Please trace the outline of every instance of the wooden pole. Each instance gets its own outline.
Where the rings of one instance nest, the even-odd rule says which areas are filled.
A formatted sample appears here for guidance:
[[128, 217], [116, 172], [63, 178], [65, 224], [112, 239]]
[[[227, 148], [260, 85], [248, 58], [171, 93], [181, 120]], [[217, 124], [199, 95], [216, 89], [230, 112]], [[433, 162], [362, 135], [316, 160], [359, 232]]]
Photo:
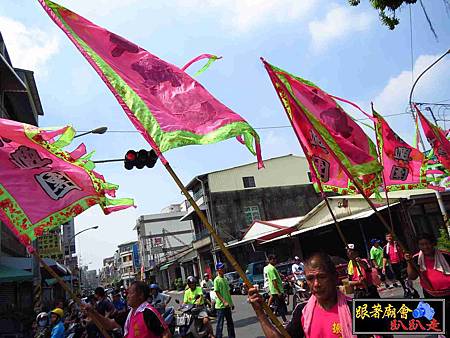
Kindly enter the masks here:
[[[344, 244], [347, 252], [348, 249], [348, 243], [345, 237], [330, 205], [329, 200], [324, 191], [319, 176], [318, 171], [307, 150], [304, 146], [299, 136], [295, 130], [294, 122], [292, 117], [290, 117], [288, 112], [285, 108], [289, 120], [294, 130], [294, 132], [297, 138], [311, 168], [313, 169], [313, 174], [316, 179], [322, 199], [323, 199], [331, 215], [336, 229], [340, 238]], [[363, 276], [361, 269], [358, 263], [353, 259], [351, 259], [353, 266], [357, 269], [360, 276]], [[267, 68], [266, 61], [262, 60], [263, 61], [272, 83], [276, 89], [275, 81], [272, 76], [270, 71]], [[283, 82], [279, 85], [281, 85], [286, 93], [290, 96], [290, 92], [287, 89]], [[276, 91], [279, 97], [280, 101], [283, 101], [278, 91]], [[367, 290], [367, 284], [363, 283], [365, 289]]]
[[[172, 177], [175, 182], [181, 190], [201, 220], [204, 225], [210, 233], [224, 254], [227, 259], [233, 267], [243, 280], [243, 281], [248, 288], [254, 287], [236, 260], [225, 245], [222, 239], [217, 233], [213, 227], [208, 221], [206, 217], [176, 174], [173, 170], [167, 161], [164, 165], [166, 169]], [[262, 303], [264, 310], [271, 320], [275, 325], [281, 334], [285, 337], [289, 338], [290, 336], [286, 330], [272, 311], [266, 302]]]
[[[32, 255], [37, 258], [44, 268], [51, 276], [57, 280], [57, 281], [61, 286], [70, 296], [78, 305], [81, 305], [81, 301], [67, 284], [50, 266], [48, 266], [42, 258], [37, 250], [33, 250]], [[91, 317], [94, 323], [100, 331], [103, 336], [103, 337], [108, 338], [112, 338], [111, 337], [107, 332], [105, 329], [97, 319], [93, 317]]]

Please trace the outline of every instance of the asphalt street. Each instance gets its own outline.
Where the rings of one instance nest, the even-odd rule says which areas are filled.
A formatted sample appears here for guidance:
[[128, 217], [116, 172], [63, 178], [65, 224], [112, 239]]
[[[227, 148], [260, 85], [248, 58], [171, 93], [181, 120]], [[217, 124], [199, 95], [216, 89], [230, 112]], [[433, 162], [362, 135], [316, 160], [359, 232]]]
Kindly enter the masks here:
[[[250, 304], [247, 303], [247, 296], [237, 295], [233, 295], [232, 298], [236, 309], [232, 313], [235, 326], [236, 336], [239, 338], [263, 338], [265, 337], [253, 310]], [[403, 292], [401, 287], [379, 292], [382, 298], [403, 298]], [[174, 299], [182, 300], [183, 292], [169, 292], [173, 299], [169, 305], [176, 306]], [[224, 324], [223, 337], [228, 337], [226, 327], [226, 321]], [[432, 337], [434, 336], [412, 335], [408, 335], [408, 337]], [[213, 318], [212, 324], [215, 331], [216, 322]], [[293, 310], [291, 303], [288, 307], [289, 311]], [[417, 285], [414, 285], [418, 290], [421, 288]], [[399, 335], [395, 337], [405, 337], [405, 335]], [[289, 321], [290, 317], [291, 316], [287, 316]], [[292, 302], [292, 295], [290, 299]]]

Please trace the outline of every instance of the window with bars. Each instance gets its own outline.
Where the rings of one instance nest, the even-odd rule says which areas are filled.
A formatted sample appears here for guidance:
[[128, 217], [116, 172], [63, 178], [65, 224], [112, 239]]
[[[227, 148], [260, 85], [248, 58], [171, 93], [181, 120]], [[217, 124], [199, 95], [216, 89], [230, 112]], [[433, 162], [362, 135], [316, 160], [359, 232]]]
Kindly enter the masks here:
[[243, 177], [243, 182], [244, 188], [249, 188], [256, 187], [255, 180], [253, 176], [248, 176], [250, 177]]
[[244, 208], [245, 220], [247, 225], [252, 223], [255, 220], [260, 220], [261, 218], [259, 208], [258, 206], [250, 206]]

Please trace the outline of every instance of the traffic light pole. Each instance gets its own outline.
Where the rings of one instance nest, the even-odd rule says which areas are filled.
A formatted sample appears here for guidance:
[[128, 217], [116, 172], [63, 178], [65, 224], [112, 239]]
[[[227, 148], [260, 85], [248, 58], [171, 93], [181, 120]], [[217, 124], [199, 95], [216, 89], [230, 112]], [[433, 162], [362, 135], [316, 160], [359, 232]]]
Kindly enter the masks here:
[[[224, 254], [235, 270], [240, 276], [248, 289], [252, 288], [253, 286], [247, 276], [231, 253], [225, 245], [223, 241], [216, 231], [210, 223], [205, 215], [200, 209], [188, 191], [179, 178], [173, 170], [168, 162], [164, 161], [163, 165], [172, 177], [187, 199], [201, 220], [204, 225], [210, 233]], [[280, 333], [285, 337], [291, 337], [272, 311], [266, 302], [263, 302], [262, 305], [264, 310], [271, 320], [276, 326]]]

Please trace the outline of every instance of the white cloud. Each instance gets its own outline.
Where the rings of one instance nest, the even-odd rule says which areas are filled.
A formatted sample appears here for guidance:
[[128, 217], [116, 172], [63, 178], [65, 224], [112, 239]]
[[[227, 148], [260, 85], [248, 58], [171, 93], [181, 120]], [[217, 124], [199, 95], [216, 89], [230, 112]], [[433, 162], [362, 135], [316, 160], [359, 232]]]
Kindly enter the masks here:
[[89, 16], [102, 17], [113, 15], [115, 13], [120, 13], [120, 10], [132, 6], [139, 6], [144, 10], [151, 12], [154, 15], [161, 12], [168, 13], [178, 12], [182, 11], [185, 15], [198, 15], [202, 13], [209, 13], [211, 17], [218, 16], [218, 21], [223, 27], [236, 32], [246, 32], [261, 26], [273, 23], [282, 23], [301, 19], [306, 17], [311, 11], [318, 4], [320, 0], [282, 0], [181, 0], [165, 2], [146, 2], [139, 0], [98, 0], [94, 1], [90, 0], [62, 0], [60, 4], [74, 11], [89, 18]]
[[318, 2], [315, 0], [304, 0], [300, 1], [296, 0], [285, 0], [280, 2], [279, 0], [239, 0], [229, 1], [220, 1], [221, 6], [228, 7], [230, 14], [230, 18], [223, 18], [231, 23], [232, 27], [239, 32], [245, 32], [253, 29], [259, 26], [276, 22], [281, 23], [303, 19], [308, 15]]
[[46, 64], [52, 56], [58, 52], [59, 48], [59, 40], [57, 36], [41, 30], [37, 28], [31, 28], [18, 21], [0, 15], [0, 30], [6, 43], [7, 49], [14, 67], [27, 69], [38, 73], [41, 75], [46, 73]]
[[364, 31], [368, 29], [373, 21], [373, 17], [366, 12], [358, 13], [348, 6], [333, 6], [333, 8], [327, 12], [326, 16], [321, 20], [316, 20], [309, 23], [309, 29], [312, 39], [313, 47], [317, 50], [321, 50], [328, 46], [332, 41], [346, 37], [352, 33]]
[[[397, 75], [390, 78], [385, 86], [374, 99], [375, 109], [384, 115], [402, 113], [407, 112], [409, 95], [412, 85], [412, 76], [411, 71], [404, 70]], [[416, 86], [414, 92], [413, 101], [420, 102], [434, 102], [449, 99], [448, 95], [450, 87], [450, 61], [448, 58], [442, 60], [425, 74], [419, 81]], [[411, 139], [414, 130], [412, 119], [406, 115], [401, 115], [397, 118], [390, 118], [391, 126], [399, 132], [401, 136]], [[421, 55], [416, 60], [414, 66], [414, 74], [416, 78], [419, 75], [440, 56], [438, 55]]]

